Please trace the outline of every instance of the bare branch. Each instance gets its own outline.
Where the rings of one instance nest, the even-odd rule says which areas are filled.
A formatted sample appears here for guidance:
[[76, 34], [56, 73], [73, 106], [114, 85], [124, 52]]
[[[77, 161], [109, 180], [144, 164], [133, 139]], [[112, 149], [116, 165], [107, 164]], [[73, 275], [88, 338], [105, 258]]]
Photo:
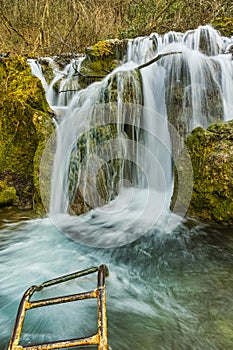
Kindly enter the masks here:
[[[153, 19], [153, 23], [156, 23], [159, 18], [161, 18], [162, 15], [170, 8], [173, 3], [175, 3], [176, 0], [170, 0], [162, 9]], [[150, 32], [156, 28], [156, 24], [154, 24], [152, 25], [146, 29], [148, 30], [146, 31]]]
[[[139, 69], [139, 70], [148, 66], [159, 60], [164, 57], [170, 55], [182, 54], [183, 53], [178, 51], [176, 52], [172, 51], [170, 52], [166, 52], [158, 54], [152, 59], [151, 60], [140, 65], [133, 69]], [[72, 76], [79, 76], [83, 78], [84, 79], [102, 79], [106, 77], [106, 75], [85, 75], [77, 70], [75, 70], [75, 74]], [[62, 90], [58, 92], [60, 93], [63, 92], [76, 91], [78, 90]]]
[[139, 69], [139, 70], [148, 66], [162, 58], [169, 55], [180, 54], [181, 54], [183, 53], [178, 51], [176, 52], [170, 51], [172, 52], [167, 52], [161, 53], [157, 55], [152, 59], [149, 61], [142, 64], [135, 68]]
[[29, 44], [25, 37], [13, 26], [11, 22], [3, 13], [4, 12], [0, 12], [0, 15], [7, 29], [14, 31], [19, 37], [21, 37], [26, 44], [29, 45]]
[[77, 23], [79, 19], [79, 12], [76, 17], [74, 22], [71, 27], [67, 32], [64, 39], [63, 44], [60, 50], [60, 52], [61, 54], [63, 50], [67, 40], [71, 32], [74, 30], [75, 26]]

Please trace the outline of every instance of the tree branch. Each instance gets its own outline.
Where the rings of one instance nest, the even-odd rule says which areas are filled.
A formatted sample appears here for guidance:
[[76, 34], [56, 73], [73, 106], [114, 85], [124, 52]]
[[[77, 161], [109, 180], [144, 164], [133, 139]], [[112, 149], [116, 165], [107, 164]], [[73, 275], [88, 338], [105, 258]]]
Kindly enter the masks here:
[[3, 13], [4, 12], [0, 12], [0, 16], [2, 19], [7, 29], [9, 29], [15, 32], [18, 36], [22, 38], [26, 44], [27, 45], [29, 45], [29, 43], [23, 35], [13, 26], [11, 22]]
[[[169, 9], [172, 4], [173, 6], [173, 2], [174, 4], [176, 0], [170, 0], [161, 10], [153, 19], [153, 23], [157, 23], [155, 22]], [[152, 25], [147, 28], [146, 28], [148, 33], [155, 29], [156, 28], [156, 24], [154, 24]]]
[[138, 69], [139, 69], [139, 70], [148, 66], [162, 58], [169, 55], [179, 54], [183, 54], [182, 53], [181, 51], [177, 51], [177, 52], [172, 51], [170, 52], [166, 52], [158, 54], [152, 59], [149, 61], [142, 64], [135, 68]]
[[[135, 69], [139, 69], [139, 70], [148, 66], [159, 60], [164, 57], [170, 55], [182, 54], [182, 52], [180, 51], [169, 51], [171, 52], [166, 52], [158, 54], [152, 59], [134, 68]], [[96, 75], [85, 75], [76, 70], [74, 75], [82, 77], [84, 79], [102, 79], [106, 77], [101, 75], [100, 76]], [[63, 92], [76, 91], [78, 90], [62, 90], [58, 92], [60, 93]]]
[[76, 17], [74, 22], [73, 23], [71, 27], [66, 34], [64, 40], [63, 39], [63, 44], [60, 50], [60, 53], [62, 53], [63, 49], [68, 38], [71, 32], [74, 30], [75, 26], [79, 19], [79, 12]]

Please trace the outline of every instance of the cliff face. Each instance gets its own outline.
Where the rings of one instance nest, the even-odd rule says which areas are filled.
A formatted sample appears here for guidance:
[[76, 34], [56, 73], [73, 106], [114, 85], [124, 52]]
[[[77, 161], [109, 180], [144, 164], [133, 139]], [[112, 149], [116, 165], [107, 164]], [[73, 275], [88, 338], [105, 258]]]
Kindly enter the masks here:
[[[192, 164], [193, 178], [190, 169], [186, 165], [187, 163], [187, 153], [182, 153], [176, 163], [175, 176], [175, 183], [173, 196], [171, 204], [171, 209], [173, 209], [175, 202], [178, 209], [182, 210], [183, 207], [188, 207], [187, 214], [191, 216], [202, 220], [233, 225], [233, 130], [233, 121], [229, 122], [220, 122], [213, 124], [205, 130], [199, 127], [195, 129], [187, 138], [185, 143], [191, 159]], [[192, 181], [193, 189], [190, 203], [186, 203], [187, 195]], [[178, 192], [178, 178], [183, 181], [183, 190]]]
[[40, 155], [44, 147], [45, 142], [53, 129], [51, 116], [49, 110], [41, 83], [37, 78], [32, 76], [30, 68], [25, 58], [18, 56], [11, 58], [1, 59], [0, 64], [0, 179], [1, 183], [0, 190], [0, 206], [16, 204], [19, 208], [33, 208], [40, 204], [39, 181], [39, 167]]

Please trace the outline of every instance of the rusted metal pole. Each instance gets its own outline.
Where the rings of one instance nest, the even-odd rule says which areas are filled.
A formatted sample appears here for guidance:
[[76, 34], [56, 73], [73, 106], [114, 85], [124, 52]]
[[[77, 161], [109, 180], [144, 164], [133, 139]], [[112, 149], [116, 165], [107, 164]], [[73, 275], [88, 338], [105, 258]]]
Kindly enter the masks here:
[[99, 337], [97, 333], [95, 336], [83, 338], [73, 339], [65, 341], [52, 342], [48, 343], [29, 345], [31, 346], [17, 347], [13, 349], [15, 350], [50, 350], [61, 349], [65, 349], [76, 346], [94, 345], [98, 345], [99, 341]]
[[26, 312], [28, 308], [28, 302], [30, 298], [36, 289], [37, 286], [31, 286], [24, 294], [21, 300], [18, 310], [14, 327], [10, 341], [9, 348], [9, 350], [13, 349], [18, 346], [20, 338], [22, 331], [24, 321]]
[[[107, 326], [106, 305], [106, 294], [105, 279], [108, 275], [108, 269], [106, 265], [101, 265], [98, 267], [94, 267], [50, 280], [45, 282], [40, 285], [36, 285], [29, 288], [24, 294], [20, 303], [14, 327], [9, 345], [8, 350], [48, 350], [63, 349], [76, 346], [93, 345], [98, 345], [98, 350], [108, 350]], [[19, 345], [20, 337], [22, 332], [26, 311], [30, 309], [51, 305], [70, 302], [78, 300], [90, 299], [91, 298], [97, 298], [98, 312], [98, 331], [95, 335], [87, 337], [46, 343], [27, 346], [23, 346]], [[31, 303], [30, 298], [32, 297], [33, 293], [41, 290], [46, 287], [65, 282], [69, 280], [87, 275], [98, 271], [97, 285], [97, 289], [87, 292], [64, 296], [33, 301]]]
[[98, 346], [98, 350], [108, 350], [108, 342], [107, 325], [106, 304], [106, 295], [105, 278], [108, 274], [108, 269], [106, 265], [100, 265], [98, 273], [98, 312], [98, 331], [100, 338], [100, 342]]
[[97, 290], [92, 291], [65, 296], [40, 300], [29, 302], [29, 309], [34, 308], [46, 306], [59, 304], [63, 303], [72, 302], [79, 300], [89, 299], [93, 298], [97, 298], [98, 295]]
[[37, 286], [38, 290], [39, 290], [46, 287], [52, 286], [52, 285], [61, 283], [66, 282], [70, 280], [78, 278], [95, 272], [98, 271], [98, 267], [92, 267], [90, 268], [76, 272], [70, 274], [64, 275], [54, 279], [47, 281], [43, 282], [42, 284]]

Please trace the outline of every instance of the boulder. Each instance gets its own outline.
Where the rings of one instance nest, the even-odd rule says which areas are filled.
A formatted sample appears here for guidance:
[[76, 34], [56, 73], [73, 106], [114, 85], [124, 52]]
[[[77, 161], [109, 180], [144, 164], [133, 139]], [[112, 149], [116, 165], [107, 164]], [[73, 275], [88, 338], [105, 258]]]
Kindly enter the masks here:
[[110, 39], [108, 40], [103, 40], [90, 47], [87, 48], [85, 54], [85, 58], [82, 63], [80, 71], [81, 75], [79, 81], [83, 89], [84, 88], [94, 81], [98, 81], [100, 80], [109, 73], [113, 71], [116, 67], [120, 66], [126, 54], [127, 50], [127, 46], [128, 40]]
[[[185, 142], [188, 152], [181, 152], [175, 164], [175, 178], [174, 191], [171, 203], [172, 211], [176, 206], [176, 212], [182, 212], [186, 207], [187, 211], [187, 215], [205, 221], [214, 222], [229, 225], [233, 225], [233, 130], [233, 121], [227, 122], [218, 122], [210, 126], [205, 130], [200, 127], [195, 128], [187, 138]], [[192, 165], [192, 170], [188, 165], [187, 154], [189, 154]], [[177, 191], [180, 184], [182, 187], [182, 191]], [[192, 188], [191, 200], [188, 194]], [[189, 197], [189, 203], [186, 201]]]

